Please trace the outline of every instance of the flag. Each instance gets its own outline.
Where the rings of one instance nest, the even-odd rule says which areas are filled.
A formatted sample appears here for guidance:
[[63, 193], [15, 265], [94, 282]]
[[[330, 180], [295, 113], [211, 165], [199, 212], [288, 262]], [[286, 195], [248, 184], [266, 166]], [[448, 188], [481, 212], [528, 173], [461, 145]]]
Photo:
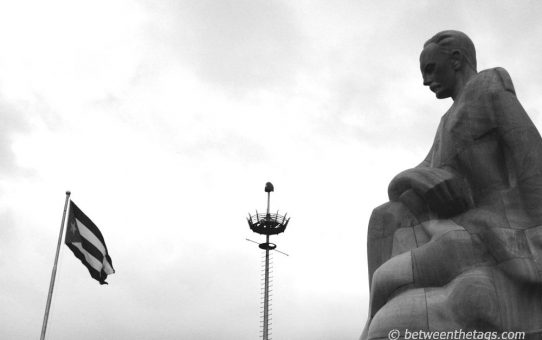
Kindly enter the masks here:
[[115, 272], [112, 265], [112, 261], [108, 253], [105, 242], [101, 233], [94, 223], [71, 201], [69, 211], [65, 243], [72, 251], [77, 258], [86, 266], [89, 271], [91, 276], [102, 284], [108, 284], [105, 281], [108, 275]]

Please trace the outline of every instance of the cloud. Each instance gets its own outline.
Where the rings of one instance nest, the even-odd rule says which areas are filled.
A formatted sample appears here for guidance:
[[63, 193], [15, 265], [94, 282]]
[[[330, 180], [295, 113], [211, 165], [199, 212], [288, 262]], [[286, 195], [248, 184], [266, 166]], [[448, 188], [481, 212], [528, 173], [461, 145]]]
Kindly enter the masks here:
[[18, 238], [14, 212], [7, 210], [9, 211], [2, 211], [0, 214], [0, 224], [3, 228], [0, 228], [0, 249], [2, 249], [0, 260], [0, 264], [4, 264], [9, 260], [10, 255], [8, 255], [19, 240]]
[[193, 144], [183, 145], [179, 148], [179, 154], [193, 158], [206, 158], [221, 157], [239, 160], [246, 162], [260, 162], [266, 158], [267, 154], [262, 145], [241, 135], [241, 134], [225, 131], [209, 137], [210, 138], [197, 140]]
[[295, 75], [302, 66], [306, 46], [303, 37], [299, 31], [291, 11], [286, 2], [255, 0], [203, 1], [192, 0], [179, 2], [175, 1], [153, 2], [146, 3], [154, 15], [150, 28], [152, 40], [158, 41], [162, 48], [171, 51], [198, 74], [200, 78], [236, 92], [288, 86], [295, 79]]
[[13, 139], [18, 134], [25, 133], [30, 129], [29, 124], [24, 114], [19, 110], [15, 108], [0, 97], [0, 178], [17, 175], [24, 174], [25, 170], [18, 165], [16, 155], [12, 148]]

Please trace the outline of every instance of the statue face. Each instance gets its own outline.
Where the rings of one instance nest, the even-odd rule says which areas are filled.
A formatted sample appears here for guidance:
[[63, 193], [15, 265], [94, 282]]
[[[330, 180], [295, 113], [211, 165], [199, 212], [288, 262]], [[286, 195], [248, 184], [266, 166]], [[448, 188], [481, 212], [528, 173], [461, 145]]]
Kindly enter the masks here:
[[456, 72], [452, 66], [452, 61], [450, 55], [442, 50], [441, 47], [433, 43], [427, 46], [422, 52], [420, 56], [420, 67], [423, 79], [423, 84], [430, 87], [430, 90], [435, 93], [437, 98], [441, 99], [450, 97], [454, 94], [456, 86]]

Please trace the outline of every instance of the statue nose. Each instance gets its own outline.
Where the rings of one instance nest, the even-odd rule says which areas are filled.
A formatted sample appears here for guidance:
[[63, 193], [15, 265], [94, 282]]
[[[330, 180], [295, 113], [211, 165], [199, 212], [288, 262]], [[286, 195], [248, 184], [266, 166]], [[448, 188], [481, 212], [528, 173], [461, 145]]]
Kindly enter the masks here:
[[423, 79], [423, 85], [426, 86], [427, 86], [431, 85], [432, 81], [429, 77], [424, 76]]

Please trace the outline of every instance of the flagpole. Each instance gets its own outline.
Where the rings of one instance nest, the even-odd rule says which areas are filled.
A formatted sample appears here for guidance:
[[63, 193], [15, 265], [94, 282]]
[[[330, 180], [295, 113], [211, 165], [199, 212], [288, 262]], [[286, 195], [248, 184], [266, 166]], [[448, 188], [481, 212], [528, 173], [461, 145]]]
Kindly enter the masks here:
[[44, 340], [46, 331], [52, 296], [55, 280], [60, 247], [62, 240], [65, 218], [68, 204], [71, 192], [66, 190], [66, 198], [63, 213], [58, 241], [57, 246], [54, 264], [51, 276], [50, 284], [45, 312], [43, 322], [40, 340]]

